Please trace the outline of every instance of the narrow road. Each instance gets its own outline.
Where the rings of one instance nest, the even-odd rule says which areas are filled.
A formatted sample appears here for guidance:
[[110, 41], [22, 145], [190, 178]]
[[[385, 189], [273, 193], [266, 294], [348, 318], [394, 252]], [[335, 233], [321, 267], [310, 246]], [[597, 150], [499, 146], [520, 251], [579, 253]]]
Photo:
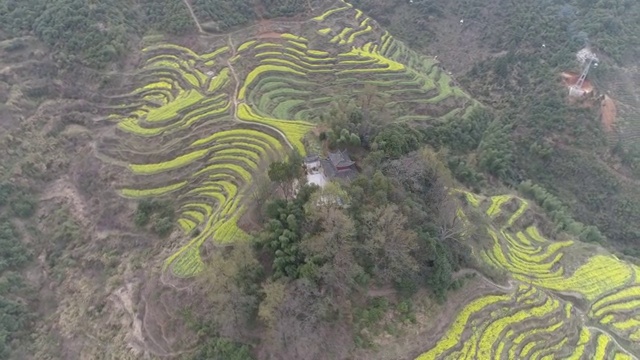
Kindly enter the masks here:
[[[629, 351], [618, 342], [615, 337], [607, 331], [598, 327], [586, 325], [586, 314], [577, 308], [576, 308], [580, 317], [582, 321], [582, 325], [588, 329], [594, 332], [598, 332], [603, 334], [609, 337], [615, 344], [619, 349], [628, 355], [634, 360], [640, 360], [630, 351]], [[456, 279], [469, 274], [475, 274], [481, 277], [483, 281], [484, 281], [500, 289], [507, 291], [513, 290], [516, 284], [515, 280], [509, 280], [509, 286], [507, 287], [499, 285], [490, 280], [481, 273], [474, 269], [466, 268], [460, 270], [454, 274], [451, 278]]]
[[591, 326], [585, 326], [586, 328], [595, 332], [599, 332], [607, 336], [611, 339], [611, 341], [615, 343], [618, 348], [635, 360], [639, 359], [631, 352], [626, 349], [621, 345], [618, 343], [619, 342], [615, 339], [616, 338], [606, 331], [600, 328]]
[[202, 28], [194, 12], [190, 3], [190, 0], [183, 0], [184, 3], [187, 7], [189, 11], [191, 16], [195, 23], [200, 33], [205, 33]]
[[255, 125], [264, 127], [269, 129], [279, 134], [283, 138], [286, 143], [292, 150], [295, 149], [286, 136], [283, 132], [276, 128], [272, 126], [265, 124], [257, 122], [251, 121], [246, 121], [241, 119], [237, 116], [238, 112], [238, 106], [240, 103], [244, 103], [244, 101], [239, 102], [238, 97], [240, 85], [240, 81], [236, 72], [230, 60], [228, 60], [232, 58], [236, 55], [236, 50], [231, 38], [230, 35], [228, 39], [228, 44], [232, 52], [230, 57], [226, 62], [227, 65], [235, 81], [235, 86], [234, 93], [232, 99], [233, 111], [232, 111], [234, 120], [243, 123]]
[[458, 271], [452, 275], [452, 280], [456, 280], [466, 275], [473, 274], [480, 277], [484, 281], [489, 284], [504, 291], [510, 292], [515, 288], [516, 280], [508, 280], [508, 286], [503, 286], [495, 283], [480, 272], [474, 269], [469, 268], [465, 268]]

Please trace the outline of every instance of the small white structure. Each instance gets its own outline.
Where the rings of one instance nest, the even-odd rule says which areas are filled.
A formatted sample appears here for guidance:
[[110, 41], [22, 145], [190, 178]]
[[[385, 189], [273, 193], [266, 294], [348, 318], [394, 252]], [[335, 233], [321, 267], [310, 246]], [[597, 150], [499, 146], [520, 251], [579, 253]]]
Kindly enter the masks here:
[[307, 156], [304, 160], [304, 165], [307, 175], [307, 182], [310, 184], [314, 184], [320, 187], [324, 187], [327, 181], [325, 176], [322, 170], [321, 162], [317, 154], [312, 156]]
[[322, 188], [326, 185], [326, 178], [322, 172], [317, 172], [319, 173], [311, 174], [307, 174], [307, 178], [308, 184], [314, 184]]

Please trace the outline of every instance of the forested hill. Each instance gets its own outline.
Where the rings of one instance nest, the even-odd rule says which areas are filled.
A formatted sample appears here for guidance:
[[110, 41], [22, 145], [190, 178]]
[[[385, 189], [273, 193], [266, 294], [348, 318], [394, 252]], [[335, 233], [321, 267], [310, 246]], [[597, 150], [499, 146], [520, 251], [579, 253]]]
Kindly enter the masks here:
[[[136, 46], [142, 36], [154, 31], [164, 34], [175, 35], [197, 34], [198, 27], [184, 2], [171, 0], [112, 0], [100, 1], [72, 0], [28, 0], [24, 1], [6, 0], [0, 3], [0, 27], [8, 37], [33, 34], [50, 46], [53, 51], [59, 55], [58, 60], [64, 64], [71, 65], [77, 61], [90, 67], [101, 68], [115, 64], [124, 59]], [[263, 2], [257, 6], [254, 0], [190, 0], [194, 12], [204, 29], [219, 33], [250, 24], [258, 19], [271, 18], [296, 14], [306, 10], [311, 3], [307, 1], [276, 0]]]
[[[0, 0], [0, 359], [345, 359], [524, 358], [531, 357], [627, 359], [640, 351], [639, 261], [640, 217], [640, 98], [639, 93], [640, 5], [637, 1], [381, 0]], [[587, 77], [587, 96], [568, 97], [568, 80], [577, 77], [584, 67], [575, 54], [586, 46], [600, 58]]]
[[[514, 185], [528, 179], [560, 198], [566, 207], [583, 223], [597, 225], [611, 244], [632, 253], [640, 233], [640, 229], [633, 224], [640, 214], [640, 200], [636, 192], [640, 157], [637, 134], [639, 130], [637, 86], [640, 77], [637, 71], [640, 28], [636, 20], [640, 12], [640, 5], [632, 1], [598, 2], [594, 1], [532, 2], [493, 1], [488, 2], [468, 0], [443, 3], [429, 1], [353, 2], [366, 10], [381, 23], [414, 47], [438, 56], [444, 64], [475, 97], [498, 111], [513, 143], [501, 140], [503, 159], [510, 165], [492, 170], [493, 174]], [[595, 87], [594, 99], [605, 95], [613, 99], [617, 113], [612, 127], [600, 124], [601, 102], [590, 100], [579, 104], [567, 102], [566, 89], [561, 85], [560, 75], [564, 72], [581, 73], [582, 67], [576, 60], [576, 52], [587, 46], [591, 47], [601, 60], [597, 68], [592, 68], [588, 78]], [[468, 163], [473, 161], [466, 150], [452, 158], [453, 163]], [[446, 145], [452, 150], [457, 146], [455, 141]]]

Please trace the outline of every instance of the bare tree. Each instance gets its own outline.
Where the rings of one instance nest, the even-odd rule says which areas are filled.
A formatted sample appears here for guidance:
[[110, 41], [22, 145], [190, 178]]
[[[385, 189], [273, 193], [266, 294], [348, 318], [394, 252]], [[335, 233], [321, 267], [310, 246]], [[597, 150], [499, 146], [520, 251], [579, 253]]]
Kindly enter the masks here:
[[302, 241], [301, 245], [308, 257], [322, 259], [322, 263], [317, 270], [317, 275], [321, 280], [322, 284], [338, 298], [346, 297], [355, 284], [354, 277], [362, 270], [355, 260], [353, 255], [356, 230], [353, 222], [340, 208], [319, 205], [311, 212], [310, 221], [320, 227], [320, 231]]
[[258, 304], [258, 300], [255, 295], [247, 291], [247, 275], [259, 266], [249, 243], [238, 243], [227, 255], [220, 251], [214, 255], [209, 270], [202, 276], [201, 281], [208, 296], [208, 304], [212, 317], [222, 335], [239, 340], [242, 336], [242, 330], [244, 326], [254, 312]]
[[438, 210], [437, 222], [438, 228], [438, 237], [439, 241], [444, 242], [454, 239], [456, 241], [465, 230], [465, 225], [460, 215], [460, 209], [455, 200], [450, 195], [446, 200], [441, 203]]
[[[460, 217], [459, 208], [455, 198], [452, 194], [455, 184], [451, 174], [443, 160], [446, 156], [442, 151], [438, 153], [429, 148], [424, 148], [420, 151], [397, 160], [392, 163], [388, 172], [395, 174], [395, 178], [401, 183], [407, 192], [396, 192], [397, 197], [407, 193], [418, 195], [420, 199], [411, 199], [422, 203], [429, 219], [434, 220], [438, 229], [438, 237], [440, 241], [447, 241], [458, 238], [464, 230], [464, 223]], [[419, 217], [414, 221], [421, 221]]]
[[270, 179], [266, 176], [262, 175], [255, 178], [252, 185], [251, 198], [259, 208], [272, 196], [272, 186]]
[[332, 301], [313, 284], [302, 278], [288, 285], [285, 293], [278, 306], [274, 307], [272, 320], [268, 324], [266, 344], [267, 352], [265, 359], [275, 358], [284, 360], [311, 359], [345, 359], [352, 346], [351, 333], [348, 328], [342, 325], [345, 322], [335, 322], [329, 321], [334, 313]]
[[387, 283], [419, 268], [411, 252], [418, 248], [417, 237], [415, 232], [407, 228], [407, 219], [400, 211], [396, 205], [388, 205], [372, 211], [363, 215], [363, 249], [368, 255], [372, 261], [375, 274], [375, 277]]

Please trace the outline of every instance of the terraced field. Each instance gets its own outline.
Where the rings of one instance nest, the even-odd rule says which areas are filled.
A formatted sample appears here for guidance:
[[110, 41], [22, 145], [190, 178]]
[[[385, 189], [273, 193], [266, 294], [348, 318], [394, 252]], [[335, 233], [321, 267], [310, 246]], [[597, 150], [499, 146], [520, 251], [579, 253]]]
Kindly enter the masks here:
[[182, 239], [167, 245], [169, 254], [163, 264], [176, 276], [189, 277], [203, 270], [204, 264], [200, 254], [201, 246], [208, 241], [220, 244], [247, 239], [248, 235], [238, 224], [251, 201], [250, 192], [256, 177], [264, 176], [269, 162], [286, 156], [292, 150], [306, 154], [305, 136], [315, 125], [313, 120], [337, 99], [356, 99], [369, 87], [374, 86], [377, 93], [384, 94], [388, 111], [395, 113], [397, 121], [429, 121], [463, 113], [478, 104], [452, 83], [452, 79], [440, 71], [435, 61], [417, 54], [385, 32], [371, 19], [344, 2], [339, 1], [302, 24], [277, 24], [278, 37], [262, 38], [251, 29], [221, 38], [203, 38], [194, 49], [170, 43], [160, 43], [143, 48], [140, 66], [128, 80], [132, 85], [130, 92], [113, 98], [109, 119], [116, 124], [114, 132], [104, 137], [98, 148], [98, 157], [106, 163], [122, 169], [122, 176], [116, 186], [119, 194], [132, 199], [166, 197], [178, 204], [178, 225], [183, 230]]
[[465, 192], [466, 205], [462, 212], [481, 212], [492, 221], [486, 231], [491, 244], [480, 250], [479, 256], [490, 266], [506, 272], [512, 278], [509, 289], [472, 300], [462, 309], [444, 336], [418, 359], [634, 359], [640, 348], [640, 280], [637, 266], [624, 262], [596, 246], [583, 244], [569, 239], [555, 241], [541, 234], [530, 211], [528, 202], [515, 196], [505, 195], [486, 198]]
[[[241, 220], [251, 201], [251, 190], [256, 178], [264, 175], [269, 162], [286, 157], [291, 150], [306, 154], [305, 136], [315, 125], [315, 119], [339, 99], [356, 99], [373, 89], [385, 99], [385, 108], [398, 121], [418, 122], [439, 121], [466, 114], [478, 104], [454, 84], [435, 61], [410, 50], [358, 10], [339, 0], [335, 5], [320, 12], [304, 23], [278, 23], [267, 38], [250, 30], [219, 38], [204, 39], [193, 48], [163, 42], [143, 49], [140, 66], [130, 78], [130, 92], [111, 99], [109, 120], [115, 123], [113, 132], [104, 136], [97, 148], [99, 160], [122, 171], [114, 186], [120, 195], [129, 199], [170, 198], [178, 207], [177, 223], [183, 233], [167, 239], [164, 269], [179, 277], [191, 277], [205, 268], [200, 249], [207, 241], [217, 245], [245, 240], [250, 236], [241, 227]], [[429, 346], [420, 359], [636, 359], [630, 353], [640, 353], [640, 280], [637, 268], [594, 246], [587, 246], [567, 238], [561, 241], [544, 236], [531, 216], [528, 202], [513, 195], [485, 197], [463, 192], [467, 204], [457, 212], [466, 224], [472, 212], [486, 217], [488, 245], [474, 250], [487, 265], [506, 272], [513, 278], [508, 288], [496, 286], [495, 294], [469, 300], [440, 339]]]

